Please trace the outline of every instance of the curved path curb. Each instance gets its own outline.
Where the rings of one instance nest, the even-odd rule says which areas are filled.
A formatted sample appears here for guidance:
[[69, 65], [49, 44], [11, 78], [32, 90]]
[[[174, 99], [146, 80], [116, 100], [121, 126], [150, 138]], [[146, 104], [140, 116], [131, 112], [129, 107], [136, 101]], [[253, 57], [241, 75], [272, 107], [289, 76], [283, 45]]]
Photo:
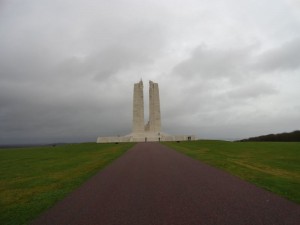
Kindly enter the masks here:
[[250, 225], [300, 225], [300, 206], [248, 183], [222, 171], [187, 157], [158, 143], [139, 143], [117, 160], [93, 177], [63, 200], [58, 203], [52, 208], [44, 213], [31, 224], [34, 225], [138, 225]]

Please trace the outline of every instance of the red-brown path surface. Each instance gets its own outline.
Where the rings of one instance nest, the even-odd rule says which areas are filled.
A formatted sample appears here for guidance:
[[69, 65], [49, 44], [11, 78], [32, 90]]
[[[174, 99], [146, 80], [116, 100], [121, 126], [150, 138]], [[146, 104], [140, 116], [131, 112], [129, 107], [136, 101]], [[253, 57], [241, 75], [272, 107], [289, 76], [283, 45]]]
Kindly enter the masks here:
[[93, 177], [79, 188], [34, 221], [32, 225], [146, 225], [251, 225], [282, 225], [287, 224], [300, 225], [300, 205], [293, 203], [219, 170], [185, 156], [158, 143], [139, 143], [117, 160]]

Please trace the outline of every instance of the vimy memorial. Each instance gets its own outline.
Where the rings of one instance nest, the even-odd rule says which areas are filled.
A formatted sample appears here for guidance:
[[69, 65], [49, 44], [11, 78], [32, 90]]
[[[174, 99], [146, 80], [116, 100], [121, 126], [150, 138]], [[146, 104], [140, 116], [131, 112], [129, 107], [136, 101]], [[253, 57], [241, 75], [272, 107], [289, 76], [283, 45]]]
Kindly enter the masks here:
[[184, 141], [195, 140], [195, 135], [170, 135], [165, 133], [161, 131], [161, 117], [160, 106], [159, 89], [158, 84], [151, 81], [149, 81], [149, 120], [145, 125], [144, 112], [144, 94], [143, 90], [144, 86], [142, 80], [139, 82], [134, 84], [133, 101], [133, 114], [132, 129], [132, 133], [124, 136], [116, 137], [97, 137], [97, 143], [108, 143], [112, 142], [116, 143], [121, 142], [148, 142], [171, 141]]

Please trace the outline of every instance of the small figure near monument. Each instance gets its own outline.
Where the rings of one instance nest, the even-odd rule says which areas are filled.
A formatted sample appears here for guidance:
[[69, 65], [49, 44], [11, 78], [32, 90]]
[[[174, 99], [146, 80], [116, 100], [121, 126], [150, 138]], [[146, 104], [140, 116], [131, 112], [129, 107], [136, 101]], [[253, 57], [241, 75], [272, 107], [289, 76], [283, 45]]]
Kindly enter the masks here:
[[149, 120], [145, 126], [144, 117], [144, 103], [143, 84], [142, 80], [139, 82], [134, 84], [133, 101], [133, 112], [132, 133], [124, 136], [118, 137], [97, 137], [97, 143], [124, 142], [143, 142], [177, 141], [195, 140], [195, 136], [187, 135], [174, 136], [161, 132], [161, 117], [160, 106], [159, 89], [158, 84], [151, 81], [149, 81]]

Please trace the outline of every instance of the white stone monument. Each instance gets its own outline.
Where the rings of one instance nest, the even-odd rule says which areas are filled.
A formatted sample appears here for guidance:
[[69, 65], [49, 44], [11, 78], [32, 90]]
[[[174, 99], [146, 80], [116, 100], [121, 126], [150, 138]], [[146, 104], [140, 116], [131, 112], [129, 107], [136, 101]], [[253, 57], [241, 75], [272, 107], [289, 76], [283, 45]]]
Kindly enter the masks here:
[[108, 143], [112, 142], [116, 143], [121, 142], [149, 142], [166, 141], [180, 141], [195, 140], [195, 136], [191, 135], [186, 135], [174, 136], [161, 132], [161, 119], [160, 106], [159, 91], [158, 84], [151, 81], [149, 81], [149, 121], [145, 126], [144, 121], [144, 105], [143, 84], [142, 80], [138, 83], [134, 83], [133, 102], [133, 114], [132, 133], [125, 136], [117, 137], [98, 137], [97, 143]]
[[144, 106], [143, 87], [143, 82], [141, 81], [138, 83], [134, 84], [133, 104], [133, 125], [132, 129], [133, 133], [140, 133], [144, 132]]

